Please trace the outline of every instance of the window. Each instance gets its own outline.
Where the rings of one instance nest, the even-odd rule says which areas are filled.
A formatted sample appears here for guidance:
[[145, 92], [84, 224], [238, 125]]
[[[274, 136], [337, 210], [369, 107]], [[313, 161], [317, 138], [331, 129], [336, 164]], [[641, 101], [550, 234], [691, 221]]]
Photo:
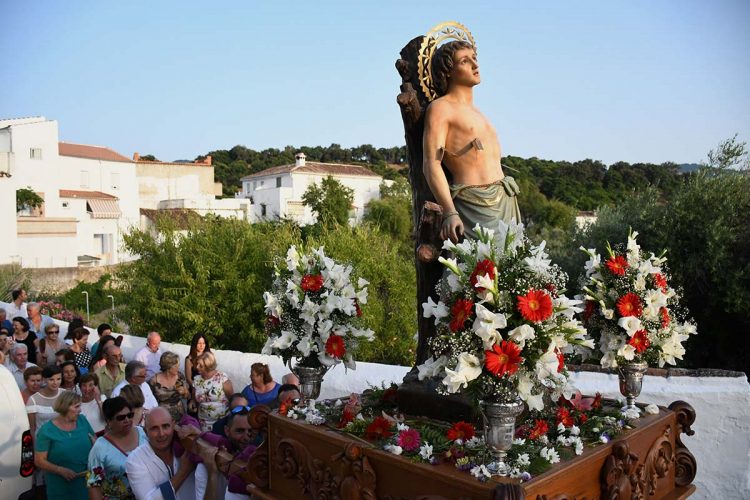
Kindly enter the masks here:
[[40, 148], [30, 148], [30, 159], [41, 160], [42, 158], [42, 149]]
[[281, 177], [277, 177], [276, 180], [276, 187], [279, 188], [282, 186], [282, 179]]
[[69, 208], [69, 202], [67, 201], [63, 201], [62, 204], [62, 208], [67, 209]]
[[257, 184], [258, 186], [257, 180], [255, 181], [253, 181], [253, 189], [257, 189]]
[[265, 204], [261, 204], [261, 216], [264, 217], [267, 215], [267, 205]]
[[80, 175], [80, 187], [83, 188], [88, 188], [89, 186], [89, 175], [88, 171], [81, 170]]
[[119, 189], [120, 185], [120, 174], [114, 171], [111, 175], [111, 187], [114, 191], [115, 190]]

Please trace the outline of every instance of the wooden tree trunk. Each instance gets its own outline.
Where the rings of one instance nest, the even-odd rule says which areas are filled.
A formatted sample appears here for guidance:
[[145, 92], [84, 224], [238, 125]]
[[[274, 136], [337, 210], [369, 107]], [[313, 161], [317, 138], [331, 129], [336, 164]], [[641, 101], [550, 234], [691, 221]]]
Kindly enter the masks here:
[[425, 111], [429, 102], [422, 91], [419, 83], [417, 69], [417, 55], [424, 36], [419, 36], [410, 41], [400, 52], [400, 57], [396, 62], [396, 67], [402, 78], [401, 93], [396, 97], [401, 110], [410, 169], [409, 174], [412, 191], [414, 226], [418, 230], [415, 244], [417, 296], [418, 340], [416, 358], [416, 364], [421, 364], [429, 355], [427, 342], [435, 333], [435, 328], [432, 318], [423, 318], [422, 305], [430, 295], [435, 299], [435, 287], [442, 273], [442, 265], [437, 262], [441, 244], [438, 235], [442, 218], [442, 209], [437, 205], [423, 173], [423, 155], [422, 144]]

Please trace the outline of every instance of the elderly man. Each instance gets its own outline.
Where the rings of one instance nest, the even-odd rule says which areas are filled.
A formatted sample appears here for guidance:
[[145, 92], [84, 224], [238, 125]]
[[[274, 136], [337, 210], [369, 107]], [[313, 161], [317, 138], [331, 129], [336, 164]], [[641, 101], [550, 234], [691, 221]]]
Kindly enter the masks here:
[[125, 379], [114, 388], [111, 393], [112, 397], [119, 396], [122, 389], [125, 385], [130, 384], [139, 386], [144, 396], [144, 404], [143, 408], [147, 411], [157, 407], [158, 403], [153, 394], [151, 389], [146, 381], [146, 367], [141, 361], [133, 360], [126, 364], [125, 369]]
[[189, 453], [183, 451], [182, 455], [178, 457], [175, 453], [173, 445], [176, 435], [175, 425], [170, 414], [165, 408], [157, 407], [146, 416], [144, 427], [148, 440], [130, 453], [126, 461], [126, 473], [135, 497], [140, 500], [164, 500], [168, 499], [193, 500], [197, 498], [195, 490], [194, 477], [195, 464], [189, 459]]
[[108, 398], [111, 397], [113, 390], [125, 379], [126, 365], [122, 362], [122, 354], [119, 346], [111, 344], [105, 347], [104, 355], [105, 365], [95, 370], [95, 373], [99, 380], [99, 386], [100, 392]]
[[7, 317], [11, 320], [16, 317], [20, 317], [27, 318], [27, 306], [25, 302], [27, 300], [28, 296], [24, 289], [17, 289], [12, 291], [12, 302], [5, 307], [7, 313]]
[[12, 330], [12, 323], [8, 318], [6, 309], [4, 307], [0, 307], [0, 328], [6, 328], [10, 333]]
[[8, 367], [17, 383], [19, 390], [23, 390], [26, 386], [23, 375], [25, 370], [30, 367], [38, 366], [28, 361], [28, 348], [25, 344], [19, 343], [15, 343], [10, 351], [11, 362], [9, 363]]
[[238, 407], [239, 411], [230, 413], [224, 430], [226, 437], [217, 435], [211, 432], [202, 434], [198, 443], [204, 441], [210, 445], [197, 450], [204, 462], [197, 466], [195, 476], [197, 498], [221, 498], [237, 500], [248, 498], [245, 481], [235, 474], [231, 474], [225, 477], [216, 469], [213, 447], [222, 448], [233, 454], [235, 459], [246, 462], [254, 452], [256, 448], [254, 441], [256, 437], [247, 417], [249, 412], [245, 407]]
[[27, 309], [29, 325], [29, 331], [35, 333], [38, 339], [43, 339], [46, 337], [45, 328], [49, 325], [54, 325], [55, 321], [50, 316], [41, 314], [39, 303], [32, 302], [27, 305]]
[[159, 332], [151, 331], [147, 337], [147, 342], [145, 346], [138, 350], [133, 359], [140, 361], [145, 364], [147, 371], [147, 379], [149, 379], [160, 371], [160, 364], [159, 364], [162, 353], [160, 346], [161, 339]]

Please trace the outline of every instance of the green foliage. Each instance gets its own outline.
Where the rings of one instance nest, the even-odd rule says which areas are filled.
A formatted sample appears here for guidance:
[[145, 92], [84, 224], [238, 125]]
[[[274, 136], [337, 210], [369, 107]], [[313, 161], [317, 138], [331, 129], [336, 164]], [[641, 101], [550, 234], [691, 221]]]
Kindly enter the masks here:
[[29, 187], [25, 188], [20, 188], [16, 190], [16, 213], [29, 209], [33, 210], [42, 206], [45, 201]]
[[348, 222], [349, 214], [354, 197], [354, 193], [352, 189], [345, 186], [331, 176], [328, 176], [322, 180], [320, 185], [316, 184], [309, 185], [302, 198], [304, 205], [309, 207], [315, 213], [318, 223], [324, 226], [339, 225], [346, 225]]
[[[128, 297], [128, 309], [120, 314], [130, 325], [132, 331], [142, 334], [151, 329], [159, 330], [167, 341], [187, 343], [195, 332], [203, 332], [216, 347], [259, 353], [265, 341], [263, 292], [271, 289], [273, 262], [276, 257], [283, 257], [291, 244], [300, 244], [303, 238], [299, 228], [288, 222], [270, 222], [251, 225], [243, 221], [218, 219], [194, 220], [186, 234], [178, 233], [165, 221], [157, 221], [158, 234], [136, 230], [125, 237], [126, 250], [141, 256], [139, 260], [124, 264], [117, 274], [118, 282]], [[413, 264], [397, 254], [397, 246], [389, 236], [369, 227], [351, 228], [345, 225], [331, 228], [320, 227], [308, 236], [306, 243], [311, 246], [324, 245], [329, 256], [342, 262], [350, 262], [369, 282], [369, 301], [363, 308], [365, 325], [377, 332], [375, 341], [362, 346], [358, 360], [408, 364], [413, 361], [414, 341], [412, 337], [416, 322], [415, 270]]]
[[732, 138], [722, 141], [718, 146], [716, 150], [710, 150], [707, 156], [708, 160], [706, 166], [719, 169], [725, 169], [737, 167], [741, 169], [746, 169], [750, 168], [750, 155], [748, 154], [746, 142], [738, 142], [736, 133]]
[[12, 291], [21, 288], [28, 290], [30, 285], [28, 274], [19, 264], [9, 264], [5, 265], [0, 265], [0, 300], [7, 302], [12, 302]]
[[115, 303], [119, 304], [125, 300], [120, 291], [112, 288], [112, 276], [109, 274], [104, 274], [95, 282], [78, 282], [75, 287], [70, 289], [58, 297], [53, 298], [68, 309], [86, 320], [86, 297], [84, 291], [88, 293], [89, 301], [89, 309], [92, 316], [97, 313], [103, 311], [111, 311], [112, 301], [108, 296], [111, 295], [115, 298]]
[[161, 161], [153, 155], [151, 154], [147, 154], [145, 155], [140, 155], [139, 158], [142, 161]]

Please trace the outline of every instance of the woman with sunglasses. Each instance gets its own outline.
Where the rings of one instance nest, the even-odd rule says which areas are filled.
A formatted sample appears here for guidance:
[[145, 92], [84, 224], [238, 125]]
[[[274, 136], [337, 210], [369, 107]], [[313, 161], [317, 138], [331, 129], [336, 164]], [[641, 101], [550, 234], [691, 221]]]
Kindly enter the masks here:
[[41, 367], [56, 364], [56, 353], [62, 349], [66, 348], [66, 344], [59, 338], [60, 330], [59, 325], [52, 323], [54, 324], [49, 324], [44, 328], [45, 337], [39, 341], [39, 350], [37, 354], [37, 360], [36, 364]]
[[141, 427], [135, 426], [133, 422], [134, 411], [124, 397], [114, 397], [103, 402], [103, 411], [108, 430], [101, 438], [96, 440], [88, 458], [87, 484], [89, 489], [89, 499], [134, 499], [126, 474], [125, 465], [127, 457], [138, 446], [147, 442], [147, 436]]

